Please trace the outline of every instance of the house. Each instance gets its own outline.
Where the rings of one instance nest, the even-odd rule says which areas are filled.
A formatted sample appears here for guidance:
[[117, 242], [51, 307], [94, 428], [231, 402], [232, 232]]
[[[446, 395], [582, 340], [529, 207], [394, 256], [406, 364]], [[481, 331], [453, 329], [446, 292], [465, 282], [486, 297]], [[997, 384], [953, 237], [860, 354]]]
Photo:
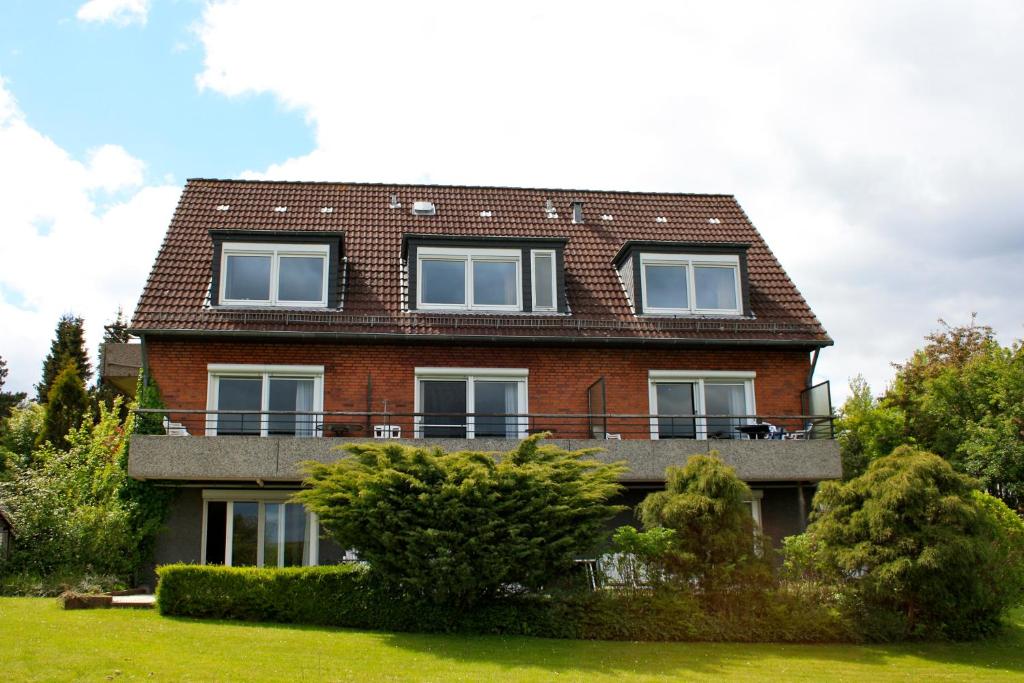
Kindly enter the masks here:
[[0, 560], [6, 559], [9, 555], [15, 534], [13, 521], [4, 506], [0, 503]]
[[814, 384], [815, 359], [832, 341], [733, 196], [450, 186], [198, 180], [188, 181], [135, 313], [130, 331], [139, 338], [145, 383], [155, 383], [163, 396], [165, 434], [135, 436], [130, 445], [129, 474], [178, 490], [155, 560], [271, 565], [337, 562], [343, 553], [318, 533], [317, 519], [286, 499], [301, 484], [300, 461], [336, 459], [338, 445], [381, 437], [461, 449], [506, 450], [528, 434], [544, 430], [565, 447], [601, 446], [606, 460], [628, 460], [625, 502], [633, 504], [663, 485], [665, 468], [699, 452], [717, 451], [754, 489], [750, 512], [775, 541], [801, 530], [817, 482], [841, 476], [838, 446], [832, 439], [828, 384]]

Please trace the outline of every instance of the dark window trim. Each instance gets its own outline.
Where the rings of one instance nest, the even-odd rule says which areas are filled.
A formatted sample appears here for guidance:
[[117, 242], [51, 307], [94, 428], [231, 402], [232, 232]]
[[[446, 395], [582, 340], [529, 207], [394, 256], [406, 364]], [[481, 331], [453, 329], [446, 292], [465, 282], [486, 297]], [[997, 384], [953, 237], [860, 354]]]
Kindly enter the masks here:
[[[532, 313], [532, 264], [531, 251], [536, 250], [550, 250], [555, 252], [556, 284], [556, 311], [544, 311], [544, 313], [568, 313], [565, 291], [564, 249], [568, 240], [563, 238], [502, 237], [405, 234], [402, 243], [402, 257], [406, 261], [408, 273], [408, 309], [414, 312], [437, 313], [433, 310], [417, 310], [418, 281], [417, 255], [420, 247], [471, 248], [516, 249], [520, 250], [522, 280], [522, 311], [493, 311], [489, 315]], [[479, 314], [483, 311], [472, 311]]]
[[644, 315], [643, 302], [642, 279], [640, 269], [640, 254], [660, 253], [665, 254], [681, 254], [734, 255], [738, 257], [740, 273], [740, 294], [742, 305], [742, 315], [746, 317], [754, 317], [751, 308], [747, 251], [750, 245], [745, 243], [674, 242], [634, 240], [625, 242], [613, 260], [613, 265], [617, 270], [628, 260], [631, 266], [631, 273], [626, 273], [632, 277], [635, 301], [633, 302], [636, 315]]
[[342, 299], [343, 280], [342, 275], [344, 248], [344, 232], [288, 232], [239, 230], [210, 230], [209, 234], [213, 245], [213, 253], [211, 265], [211, 278], [210, 301], [211, 306], [218, 306], [222, 247], [224, 243], [241, 242], [275, 244], [325, 244], [329, 246], [328, 263], [328, 284], [327, 309], [337, 309]]

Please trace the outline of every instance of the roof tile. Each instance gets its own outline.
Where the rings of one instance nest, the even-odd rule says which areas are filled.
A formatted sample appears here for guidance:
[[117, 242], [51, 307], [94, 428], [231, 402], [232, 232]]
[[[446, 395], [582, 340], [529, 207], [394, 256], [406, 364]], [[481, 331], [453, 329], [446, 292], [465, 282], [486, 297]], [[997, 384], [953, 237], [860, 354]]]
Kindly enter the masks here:
[[[132, 327], [139, 332], [166, 330], [277, 332], [298, 331], [381, 334], [566, 336], [603, 338], [777, 340], [831, 344], [820, 323], [735, 199], [727, 195], [666, 194], [494, 187], [246, 181], [194, 179], [187, 183], [134, 315]], [[403, 311], [401, 298], [400, 245], [404, 232], [475, 236], [566, 237], [565, 261], [567, 296], [572, 316], [442, 315]], [[343, 311], [214, 310], [206, 306], [213, 246], [208, 231], [216, 229], [343, 232], [348, 277]], [[611, 260], [627, 240], [734, 242], [747, 244], [752, 319], [637, 319], [632, 313]], [[411, 216], [413, 201], [433, 201], [438, 210], [434, 216]], [[585, 223], [572, 224], [571, 201], [585, 201]], [[553, 202], [559, 218], [550, 218], [544, 208], [548, 199]], [[403, 207], [389, 208], [391, 194], [397, 194]], [[493, 211], [492, 217], [481, 217], [480, 211]]]

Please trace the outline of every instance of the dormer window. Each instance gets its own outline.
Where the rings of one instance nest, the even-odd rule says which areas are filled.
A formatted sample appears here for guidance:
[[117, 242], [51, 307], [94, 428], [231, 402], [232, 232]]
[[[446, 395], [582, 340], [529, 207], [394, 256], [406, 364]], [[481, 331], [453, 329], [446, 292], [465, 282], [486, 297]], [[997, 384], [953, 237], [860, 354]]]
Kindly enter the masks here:
[[650, 314], [684, 315], [689, 314], [740, 314], [740, 281], [738, 257], [734, 255], [642, 254], [640, 258], [642, 273], [641, 289], [643, 297], [643, 312]]
[[419, 296], [417, 307], [421, 309], [445, 309], [522, 310], [521, 292], [522, 270], [521, 254], [518, 250], [498, 249], [467, 249], [423, 247], [418, 250], [418, 268]]
[[220, 300], [221, 305], [270, 305], [316, 307], [327, 307], [327, 281], [329, 249], [327, 245], [257, 244], [252, 243], [224, 243], [222, 247], [222, 270]]
[[555, 239], [503, 238], [463, 238], [443, 236], [406, 235], [403, 252], [409, 273], [409, 309], [421, 311], [451, 311], [512, 313], [523, 312], [558, 312], [566, 310], [564, 299], [563, 255], [564, 241]]
[[625, 245], [613, 263], [620, 275], [628, 297], [637, 314], [684, 316], [749, 315], [746, 291], [746, 244], [727, 244], [648, 242], [632, 242]]
[[329, 308], [337, 305], [341, 236], [336, 234], [313, 235], [305, 233], [295, 235], [236, 231], [211, 231], [214, 249], [211, 297], [211, 305], [229, 307]]

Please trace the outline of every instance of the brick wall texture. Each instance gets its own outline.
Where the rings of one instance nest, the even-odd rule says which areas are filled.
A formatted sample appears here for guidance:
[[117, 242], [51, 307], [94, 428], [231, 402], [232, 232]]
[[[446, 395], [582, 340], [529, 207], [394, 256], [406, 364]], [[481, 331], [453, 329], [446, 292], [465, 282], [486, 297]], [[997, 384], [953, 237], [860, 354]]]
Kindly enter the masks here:
[[[368, 382], [372, 380], [372, 411], [382, 411], [386, 399], [389, 411], [400, 413], [414, 412], [415, 367], [528, 368], [528, 400], [530, 413], [587, 413], [587, 388], [601, 377], [606, 379], [607, 413], [649, 414], [648, 370], [721, 370], [754, 371], [756, 411], [760, 415], [796, 415], [801, 413], [800, 391], [804, 388], [811, 358], [807, 350], [767, 347], [678, 349], [602, 347], [597, 348], [528, 346], [398, 345], [285, 341], [192, 339], [147, 336], [147, 354], [151, 377], [157, 382], [168, 408], [206, 409], [209, 363], [324, 365], [324, 411], [368, 411]], [[543, 425], [539, 417], [533, 427], [555, 429], [555, 437], [578, 438], [586, 433], [575, 433], [568, 423], [554, 419]], [[627, 437], [641, 437], [644, 420], [608, 426]], [[191, 434], [202, 434], [202, 427], [189, 417], [172, 415], [171, 419], [189, 424]], [[361, 422], [360, 418], [327, 418], [333, 420]]]

